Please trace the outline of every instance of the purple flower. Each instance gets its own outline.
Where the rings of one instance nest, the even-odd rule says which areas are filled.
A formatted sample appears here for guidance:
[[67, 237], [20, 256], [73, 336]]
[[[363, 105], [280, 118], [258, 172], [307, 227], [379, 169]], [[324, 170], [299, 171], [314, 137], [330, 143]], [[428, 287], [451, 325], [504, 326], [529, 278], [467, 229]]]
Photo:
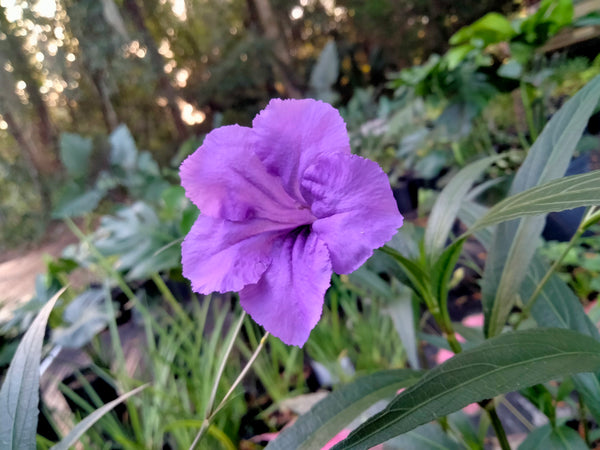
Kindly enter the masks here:
[[373, 251], [391, 239], [403, 222], [390, 188], [387, 176], [376, 163], [351, 154], [346, 127], [338, 112], [328, 104], [312, 100], [274, 100], [254, 119], [252, 129], [235, 125], [218, 128], [207, 135], [202, 146], [181, 164], [180, 174], [187, 196], [202, 212], [181, 246], [183, 273], [191, 281], [193, 290], [200, 293], [239, 291], [241, 305], [257, 323], [287, 344], [302, 346], [321, 316], [325, 292], [329, 288], [331, 273], [347, 274], [357, 269], [372, 255]]

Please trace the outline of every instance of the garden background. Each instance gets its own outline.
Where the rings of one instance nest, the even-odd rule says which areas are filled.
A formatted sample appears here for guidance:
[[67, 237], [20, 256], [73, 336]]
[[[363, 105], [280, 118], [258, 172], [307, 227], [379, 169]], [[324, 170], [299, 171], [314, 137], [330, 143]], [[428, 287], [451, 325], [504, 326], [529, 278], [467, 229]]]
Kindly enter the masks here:
[[[330, 392], [368, 375], [386, 388], [370, 394], [372, 402], [350, 404], [342, 420], [313, 439], [342, 437], [383, 406], [376, 402], [416, 382], [416, 371], [387, 383], [380, 375], [438, 366], [457, 353], [414, 275], [405, 259], [399, 269], [390, 254], [378, 253], [354, 274], [333, 276], [322, 318], [304, 348], [291, 347], [270, 336], [247, 375], [216, 415], [215, 400], [223, 398], [261, 342], [262, 330], [247, 317], [240, 322], [236, 294], [195, 295], [181, 273], [181, 242], [199, 214], [180, 186], [178, 167], [213, 128], [230, 124], [248, 125], [271, 98], [316, 98], [336, 106], [346, 123], [353, 152], [376, 161], [387, 174], [405, 224], [390, 246], [403, 257], [433, 267], [446, 255], [444, 270], [432, 284], [439, 288], [463, 348], [474, 347], [506, 326], [519, 329], [541, 326], [571, 328], [596, 337], [600, 313], [600, 234], [591, 205], [599, 205], [597, 177], [581, 181], [590, 185], [588, 198], [568, 197], [560, 208], [527, 204], [485, 216], [487, 210], [517, 192], [514, 181], [533, 147], [567, 142], [566, 175], [593, 175], [600, 166], [600, 116], [598, 112], [600, 61], [600, 3], [594, 0], [525, 2], [502, 1], [388, 0], [245, 0], [1, 0], [0, 13], [0, 373], [4, 376], [21, 340], [40, 310], [66, 285], [50, 315], [42, 360], [37, 446], [48, 449], [88, 414], [148, 381], [149, 387], [113, 408], [81, 436], [81, 448], [189, 448], [208, 417], [212, 417], [199, 448], [263, 448], [281, 432]], [[587, 398], [600, 399], [600, 389], [566, 373], [558, 382], [536, 384], [496, 398], [496, 407], [514, 449], [559, 436], [570, 445], [598, 446], [600, 407], [574, 393], [585, 384]], [[490, 418], [475, 405], [388, 441], [387, 448], [489, 448], [499, 445]], [[529, 260], [500, 256], [489, 226], [536, 209], [547, 216], [540, 243], [533, 234]], [[535, 301], [549, 281], [543, 276], [551, 265], [555, 291], [575, 302], [556, 304], [565, 326], [536, 316]], [[510, 281], [528, 291], [531, 305], [516, 299], [496, 309], [489, 265], [490, 253], [500, 270], [511, 266], [514, 273], [496, 277], [496, 288]], [[586, 113], [566, 102], [583, 88], [587, 94]], [[544, 126], [562, 109], [574, 124], [555, 121], [555, 137]], [[461, 243], [454, 253], [443, 251], [448, 240]], [[521, 191], [552, 180], [541, 176]], [[517, 272], [539, 273], [524, 282]], [[232, 352], [223, 368], [221, 362], [230, 343]]]

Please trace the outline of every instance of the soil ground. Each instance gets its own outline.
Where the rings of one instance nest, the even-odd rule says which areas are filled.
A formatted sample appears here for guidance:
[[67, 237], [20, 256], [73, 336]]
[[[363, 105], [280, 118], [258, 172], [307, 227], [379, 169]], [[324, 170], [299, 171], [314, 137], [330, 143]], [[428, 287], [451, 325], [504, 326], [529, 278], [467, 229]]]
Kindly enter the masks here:
[[56, 257], [60, 256], [63, 248], [70, 244], [77, 242], [76, 238], [63, 223], [52, 223], [38, 245], [28, 248], [13, 249], [0, 255], [0, 323], [4, 322], [11, 317], [13, 311], [31, 298], [35, 292], [35, 280], [38, 274], [43, 274], [46, 270], [44, 259], [45, 255]]

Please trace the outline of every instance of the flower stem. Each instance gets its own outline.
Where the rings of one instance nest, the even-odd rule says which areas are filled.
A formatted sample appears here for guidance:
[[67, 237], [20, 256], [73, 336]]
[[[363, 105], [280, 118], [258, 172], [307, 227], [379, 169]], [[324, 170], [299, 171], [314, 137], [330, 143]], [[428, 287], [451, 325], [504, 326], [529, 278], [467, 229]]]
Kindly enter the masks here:
[[220, 411], [235, 389], [243, 379], [251, 367], [261, 351], [265, 344], [267, 339], [270, 334], [268, 331], [262, 338], [257, 348], [247, 363], [242, 371], [238, 376], [218, 406], [211, 415], [210, 419]]

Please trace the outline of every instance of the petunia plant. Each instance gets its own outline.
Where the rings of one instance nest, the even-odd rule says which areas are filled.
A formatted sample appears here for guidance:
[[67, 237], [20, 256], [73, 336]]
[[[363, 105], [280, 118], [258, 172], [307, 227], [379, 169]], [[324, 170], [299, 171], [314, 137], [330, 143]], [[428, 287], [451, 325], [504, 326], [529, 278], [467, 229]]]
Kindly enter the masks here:
[[[380, 372], [349, 384], [321, 402], [271, 443], [269, 449], [320, 448], [336, 436], [346, 437], [335, 448], [369, 448], [476, 402], [486, 412], [502, 449], [510, 448], [501, 420], [495, 410], [495, 396], [572, 374], [576, 388], [591, 399], [582, 401], [597, 420], [600, 392], [597, 375], [582, 372], [600, 372], [600, 336], [575, 298], [564, 293], [565, 286], [535, 253], [545, 214], [579, 206], [590, 206], [572, 242], [600, 217], [595, 205], [600, 204], [600, 171], [561, 179], [584, 127], [600, 98], [600, 77], [590, 83], [555, 115], [531, 149], [513, 182], [509, 198], [488, 210], [472, 201], [472, 187], [488, 168], [506, 155], [494, 155], [464, 167], [444, 188], [433, 207], [418, 256], [404, 255], [397, 244], [407, 237], [397, 234], [403, 220], [392, 194], [387, 176], [376, 163], [351, 154], [345, 123], [333, 107], [315, 100], [273, 100], [254, 120], [251, 128], [236, 126], [222, 127], [208, 134], [202, 146], [182, 163], [180, 175], [188, 197], [202, 212], [182, 245], [183, 272], [197, 293], [237, 291], [242, 308], [268, 332], [290, 345], [303, 346], [320, 317], [332, 273], [349, 274], [360, 267], [380, 248], [379, 257], [387, 258], [400, 268], [399, 278], [427, 308], [455, 356], [426, 373], [408, 369]], [[486, 340], [469, 343], [464, 352], [448, 312], [448, 286], [466, 239], [478, 239], [489, 252], [482, 282]], [[349, 434], [342, 430], [370, 405], [398, 393], [387, 406]], [[457, 217], [469, 228], [466, 233], [452, 239], [450, 231]], [[216, 409], [210, 404], [196, 443], [229, 394]], [[564, 432], [553, 416], [549, 418], [556, 428], [549, 431], [548, 440]], [[242, 378], [264, 343], [265, 337], [234, 385]], [[522, 329], [532, 318], [538, 323], [536, 329]], [[564, 319], [558, 311], [567, 307], [572, 319]], [[574, 442], [582, 438], [566, 433]], [[509, 317], [516, 306], [518, 313]]]

